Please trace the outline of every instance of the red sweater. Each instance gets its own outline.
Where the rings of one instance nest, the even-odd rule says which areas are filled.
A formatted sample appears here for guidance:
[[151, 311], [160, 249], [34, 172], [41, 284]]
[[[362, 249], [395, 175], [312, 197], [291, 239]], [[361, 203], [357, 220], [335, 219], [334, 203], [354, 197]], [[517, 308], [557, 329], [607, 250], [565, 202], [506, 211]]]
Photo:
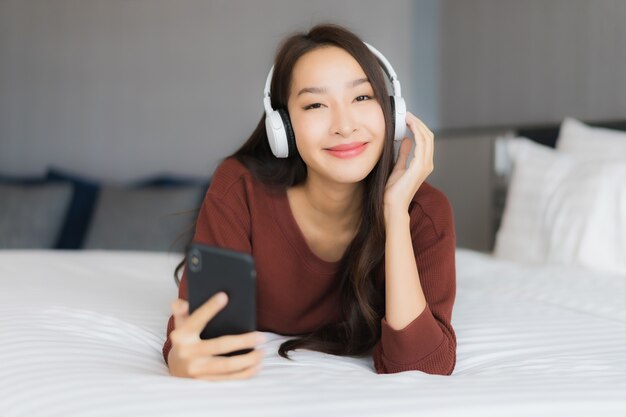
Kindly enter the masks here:
[[[233, 158], [228, 158], [216, 169], [200, 209], [193, 240], [201, 243], [244, 252], [252, 255], [255, 261], [257, 285], [257, 330], [277, 333], [283, 335], [299, 335], [310, 332], [321, 325], [340, 321], [339, 293], [335, 276], [340, 262], [327, 262], [315, 255], [309, 247], [292, 213], [285, 190], [277, 195], [270, 192], [252, 176], [245, 166]], [[392, 373], [416, 369], [431, 374], [451, 375], [456, 362], [456, 336], [450, 320], [456, 292], [455, 263], [455, 235], [452, 208], [446, 196], [425, 181], [415, 194], [410, 215], [410, 227], [417, 268], [427, 304], [423, 312], [403, 329], [397, 330], [390, 327], [385, 318], [381, 318], [381, 338], [372, 351], [374, 367], [377, 373]], [[170, 316], [167, 326], [167, 338], [163, 347], [163, 355], [166, 362], [171, 346], [170, 334], [174, 327], [174, 318]], [[179, 298], [187, 300], [187, 282], [185, 265], [179, 288]], [[375, 278], [379, 289], [385, 292], [384, 261]]]

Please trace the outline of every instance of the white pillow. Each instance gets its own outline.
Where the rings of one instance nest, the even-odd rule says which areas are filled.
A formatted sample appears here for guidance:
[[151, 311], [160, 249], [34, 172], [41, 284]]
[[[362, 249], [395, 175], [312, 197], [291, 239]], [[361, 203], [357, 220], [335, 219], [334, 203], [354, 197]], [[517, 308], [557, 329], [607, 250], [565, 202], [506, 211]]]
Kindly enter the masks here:
[[598, 188], [598, 201], [592, 214], [588, 220], [588, 227], [584, 239], [580, 242], [578, 264], [600, 270], [619, 273], [626, 275], [626, 163], [609, 163], [603, 165], [604, 174]]
[[512, 138], [508, 146], [513, 165], [513, 170], [501, 224], [496, 236], [494, 256], [501, 258], [533, 264], [557, 264], [584, 267], [626, 274], [626, 172], [626, 163], [608, 163], [581, 160], [525, 138]]
[[558, 138], [556, 144], [556, 149], [561, 152], [576, 156], [582, 159], [588, 160], [607, 161], [626, 161], [626, 132], [617, 130], [590, 126], [570, 117], [566, 117], [561, 124]]

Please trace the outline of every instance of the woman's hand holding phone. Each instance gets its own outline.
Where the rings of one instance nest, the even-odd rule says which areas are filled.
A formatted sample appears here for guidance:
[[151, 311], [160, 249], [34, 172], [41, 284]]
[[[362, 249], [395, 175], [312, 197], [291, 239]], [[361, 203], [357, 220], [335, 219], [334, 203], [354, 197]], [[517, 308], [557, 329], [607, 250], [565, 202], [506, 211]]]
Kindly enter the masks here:
[[228, 304], [228, 297], [225, 293], [221, 292], [215, 294], [190, 315], [188, 301], [181, 299], [175, 300], [171, 305], [175, 323], [175, 327], [170, 334], [172, 347], [168, 355], [168, 362], [170, 374], [174, 376], [213, 381], [222, 380], [246, 379], [256, 375], [261, 368], [261, 364], [265, 350], [254, 350], [248, 353], [229, 357], [214, 356], [246, 348], [254, 348], [267, 340], [261, 332], [252, 332], [235, 335], [228, 335], [206, 340], [200, 339], [200, 334], [208, 322]]

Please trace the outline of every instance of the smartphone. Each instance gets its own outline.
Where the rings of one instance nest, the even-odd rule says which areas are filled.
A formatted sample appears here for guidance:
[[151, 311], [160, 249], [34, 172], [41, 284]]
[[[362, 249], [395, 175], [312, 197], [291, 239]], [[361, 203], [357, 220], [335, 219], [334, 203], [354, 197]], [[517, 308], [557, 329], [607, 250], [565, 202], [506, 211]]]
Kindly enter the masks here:
[[[188, 245], [186, 266], [187, 270], [187, 281], [189, 312], [191, 314], [215, 294], [223, 290], [228, 296], [228, 304], [214, 316], [207, 324], [201, 333], [200, 338], [205, 340], [226, 335], [234, 335], [256, 331], [256, 271], [253, 257], [246, 253], [193, 242]], [[250, 348], [221, 354], [217, 356], [231, 356], [243, 354], [250, 352], [255, 349]]]

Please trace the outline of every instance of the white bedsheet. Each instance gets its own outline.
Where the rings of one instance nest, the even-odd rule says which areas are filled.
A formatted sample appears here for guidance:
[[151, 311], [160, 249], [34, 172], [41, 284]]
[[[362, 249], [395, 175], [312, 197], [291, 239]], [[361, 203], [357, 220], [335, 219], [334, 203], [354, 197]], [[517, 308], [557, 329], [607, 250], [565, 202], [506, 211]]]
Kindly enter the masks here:
[[267, 332], [269, 351], [260, 374], [249, 380], [210, 382], [171, 377], [161, 355], [170, 303], [178, 293], [171, 273], [183, 255], [151, 252], [0, 250], [0, 415], [4, 417], [29, 416], [318, 416], [322, 415], [395, 416], [626, 416], [626, 277], [563, 267], [533, 267], [496, 259], [481, 253], [460, 248], [457, 252], [457, 295], [452, 320], [458, 343], [456, 368], [451, 376], [430, 375], [417, 371], [376, 375], [371, 358], [338, 357], [311, 351], [291, 351], [292, 362], [278, 356], [276, 349], [287, 337]]

